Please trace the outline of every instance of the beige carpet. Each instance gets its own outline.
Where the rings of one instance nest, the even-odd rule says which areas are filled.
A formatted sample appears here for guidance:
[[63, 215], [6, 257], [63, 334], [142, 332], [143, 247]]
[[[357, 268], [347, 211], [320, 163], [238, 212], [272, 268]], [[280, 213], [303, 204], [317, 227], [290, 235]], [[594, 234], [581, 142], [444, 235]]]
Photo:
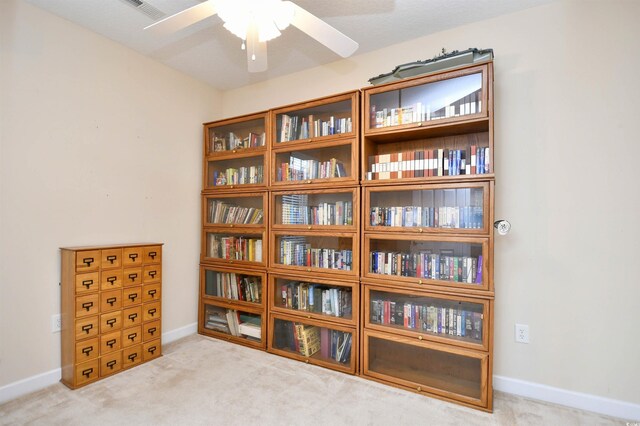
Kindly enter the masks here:
[[617, 419], [495, 392], [494, 414], [485, 413], [397, 389], [360, 378], [331, 371], [214, 339], [194, 335], [165, 346], [163, 357], [72, 392], [60, 383], [0, 406], [0, 425], [122, 425], [372, 425], [398, 426], [405, 425], [585, 425], [625, 424]]

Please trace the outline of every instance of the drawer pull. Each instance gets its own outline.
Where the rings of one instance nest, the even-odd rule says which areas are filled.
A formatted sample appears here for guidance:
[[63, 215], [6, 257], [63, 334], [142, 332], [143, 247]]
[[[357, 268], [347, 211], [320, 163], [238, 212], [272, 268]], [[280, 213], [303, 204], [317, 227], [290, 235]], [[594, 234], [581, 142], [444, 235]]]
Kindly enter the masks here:
[[108, 345], [112, 349], [116, 342], [116, 339], [112, 339], [106, 342], [107, 347]]
[[133, 353], [129, 355], [128, 358], [130, 360], [133, 362], [138, 356], [138, 354], [137, 353]]
[[128, 339], [132, 341], [134, 341], [136, 339], [137, 335], [137, 333], [132, 333], [128, 335]]
[[115, 319], [117, 318], [111, 318], [107, 320], [106, 322], [107, 326], [108, 324], [112, 329], [117, 320]]
[[157, 327], [153, 327], [148, 329], [148, 333], [152, 336], [153, 336], [157, 329], [155, 328]]
[[89, 346], [82, 349], [82, 353], [86, 355], [87, 356], [91, 355], [90, 354], [93, 350], [93, 346]]
[[117, 256], [115, 255], [110, 255], [106, 258], [112, 265], [117, 258]]
[[107, 282], [109, 282], [113, 286], [117, 279], [117, 276], [112, 276], [107, 278]]
[[131, 253], [130, 255], [129, 253], [129, 257], [134, 263], [136, 259], [137, 259], [138, 255], [137, 253]]
[[93, 327], [93, 324], [90, 324], [82, 326], [82, 331], [83, 331], [88, 334]]
[[157, 275], [157, 271], [153, 270], [151, 271], [149, 271], [149, 275], [152, 279], [153, 278]]
[[112, 306], [116, 303], [117, 299], [117, 297], [112, 297], [107, 299], [107, 303], [111, 305]]
[[137, 317], [137, 313], [131, 313], [133, 314], [129, 314], [128, 318], [133, 322], [134, 322]]
[[157, 253], [156, 251], [153, 251], [149, 252], [149, 257], [152, 257], [150, 258], [155, 259], [156, 255], [157, 257]]
[[154, 353], [157, 349], [156, 346], [151, 346], [153, 347], [149, 347], [148, 350], [149, 353], [154, 354]]
[[129, 294], [128, 298], [133, 302], [138, 297], [137, 293], [131, 293], [133, 294]]
[[82, 285], [86, 287], [86, 289], [89, 289], [93, 284], [94, 283], [92, 279], [90, 280], [84, 280], [82, 283]]
[[93, 306], [93, 302], [86, 302], [82, 304], [82, 308], [86, 309], [86, 311], [89, 311]]
[[90, 377], [90, 376], [93, 372], [93, 368], [89, 368], [82, 371], [82, 375], [88, 378]]
[[153, 289], [151, 290], [149, 290], [148, 293], [149, 296], [154, 297], [157, 291], [158, 290]]
[[151, 308], [153, 309], [149, 309], [148, 312], [150, 316], [154, 316], [157, 310], [156, 308]]
[[84, 258], [82, 262], [86, 264], [88, 266], [92, 265], [90, 264], [94, 262], [94, 258], [92, 257], [88, 257], [90, 258]]
[[108, 368], [113, 369], [114, 365], [115, 366], [117, 362], [116, 360], [112, 360], [106, 363], [106, 364]]
[[128, 277], [131, 281], [135, 281], [138, 276], [138, 274], [136, 273], [131, 273], [133, 274], [129, 274]]

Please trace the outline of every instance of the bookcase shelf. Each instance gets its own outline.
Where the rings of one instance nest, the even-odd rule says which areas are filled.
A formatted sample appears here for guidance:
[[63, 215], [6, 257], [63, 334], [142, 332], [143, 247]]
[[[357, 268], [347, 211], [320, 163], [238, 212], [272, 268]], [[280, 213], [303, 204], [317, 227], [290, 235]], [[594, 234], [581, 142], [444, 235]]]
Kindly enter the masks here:
[[494, 209], [493, 78], [492, 63], [489, 62], [363, 89], [361, 164], [362, 208], [361, 310], [363, 326], [361, 372], [367, 378], [488, 411], [492, 411], [493, 298], [493, 232]]

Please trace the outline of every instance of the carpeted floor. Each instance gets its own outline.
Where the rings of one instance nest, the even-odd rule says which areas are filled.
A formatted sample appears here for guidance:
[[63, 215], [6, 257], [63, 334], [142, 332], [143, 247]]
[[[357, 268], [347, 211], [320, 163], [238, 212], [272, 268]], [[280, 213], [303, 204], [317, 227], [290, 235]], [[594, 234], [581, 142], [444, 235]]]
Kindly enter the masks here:
[[74, 391], [57, 384], [37, 392], [0, 405], [0, 424], [5, 425], [212, 425], [381, 425], [387, 426], [416, 425], [620, 425], [624, 421], [600, 415], [496, 392], [493, 415], [404, 391], [360, 378], [301, 363], [219, 340], [194, 335], [164, 346], [164, 356], [148, 363]]

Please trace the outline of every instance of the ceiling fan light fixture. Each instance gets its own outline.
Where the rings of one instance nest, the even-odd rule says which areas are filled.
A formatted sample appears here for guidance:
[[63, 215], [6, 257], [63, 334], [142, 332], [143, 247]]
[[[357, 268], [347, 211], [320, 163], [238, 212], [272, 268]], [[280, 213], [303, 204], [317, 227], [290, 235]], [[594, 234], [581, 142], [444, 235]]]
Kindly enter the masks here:
[[241, 39], [246, 40], [249, 29], [252, 24], [257, 28], [260, 42], [271, 40], [281, 35], [280, 31], [288, 27], [293, 19], [294, 9], [290, 3], [279, 0], [212, 0], [220, 17], [224, 22], [224, 27], [229, 31]]

